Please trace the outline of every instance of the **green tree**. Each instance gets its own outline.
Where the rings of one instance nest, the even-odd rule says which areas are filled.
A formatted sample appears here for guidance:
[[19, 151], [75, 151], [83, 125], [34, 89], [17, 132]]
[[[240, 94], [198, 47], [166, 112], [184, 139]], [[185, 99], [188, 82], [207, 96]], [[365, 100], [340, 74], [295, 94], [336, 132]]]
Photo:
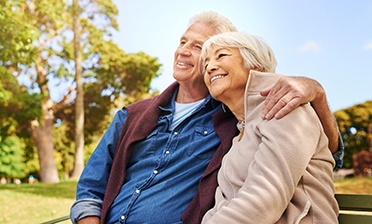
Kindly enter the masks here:
[[[75, 61], [73, 46], [73, 23], [71, 1], [51, 0], [39, 0], [15, 1], [11, 4], [4, 0], [0, 0], [6, 16], [2, 22], [6, 24], [10, 15], [14, 19], [30, 29], [21, 29], [26, 39], [20, 42], [16, 37], [16, 32], [9, 37], [10, 44], [5, 43], [2, 49], [10, 49], [9, 52], [19, 52], [19, 57], [8, 58], [4, 56], [0, 59], [0, 64], [7, 72], [17, 76], [19, 83], [17, 89], [26, 89], [28, 94], [33, 96], [25, 106], [34, 105], [31, 111], [35, 112], [21, 119], [28, 120], [21, 123], [28, 125], [22, 130], [29, 130], [38, 153], [41, 181], [50, 183], [59, 181], [54, 154], [53, 130], [57, 122], [66, 124], [66, 135], [72, 142], [77, 134], [75, 130], [76, 125], [74, 121], [77, 119], [75, 112], [76, 96]], [[84, 9], [79, 15], [81, 37], [80, 41], [81, 49], [82, 78], [84, 93], [85, 134], [86, 144], [90, 142], [93, 136], [102, 129], [107, 121], [106, 117], [118, 101], [132, 102], [141, 99], [150, 92], [150, 84], [152, 79], [158, 76], [160, 65], [156, 59], [142, 52], [135, 54], [127, 54], [112, 41], [111, 31], [117, 29], [116, 16], [118, 11], [112, 1], [94, 0], [79, 1], [80, 8]], [[59, 94], [59, 99], [51, 99], [52, 90]], [[7, 97], [7, 92], [3, 91], [3, 97]], [[13, 31], [10, 27], [7, 31]]]
[[16, 135], [5, 138], [3, 141], [0, 136], [0, 177], [15, 178], [21, 178], [25, 177], [26, 173], [24, 171], [24, 167], [22, 152], [21, 150], [22, 146], [22, 142]]
[[352, 155], [361, 151], [362, 150], [368, 150], [372, 153], [372, 101], [367, 101], [364, 103], [355, 105], [345, 109], [337, 111], [334, 114], [338, 123], [341, 134], [346, 148], [345, 152], [344, 163], [344, 167], [351, 168], [353, 163]]
[[57, 152], [56, 159], [58, 165], [58, 169], [60, 173], [64, 176], [64, 179], [69, 179], [70, 177], [69, 173], [73, 170], [74, 156], [74, 142], [65, 135], [67, 126], [65, 123], [60, 123], [56, 125], [53, 131], [54, 140], [54, 144]]
[[[119, 29], [116, 21], [116, 17], [118, 13], [116, 6], [110, 1], [80, 1], [73, 14], [76, 18], [79, 11], [79, 23], [73, 22], [73, 29], [74, 37], [80, 39], [81, 47], [77, 45], [75, 40], [74, 56], [73, 59], [80, 58], [79, 51], [82, 55], [80, 60], [82, 65], [82, 76], [84, 83], [84, 90], [80, 89], [81, 95], [84, 95], [84, 103], [78, 100], [79, 88], [72, 109], [74, 113], [76, 123], [69, 122], [70, 129], [76, 131], [72, 133], [75, 139], [81, 138], [74, 143], [83, 142], [86, 138], [89, 145], [91, 137], [98, 131], [102, 131], [96, 127], [106, 121], [105, 117], [115, 105], [114, 102], [119, 98], [123, 98], [132, 97], [136, 100], [142, 99], [146, 93], [150, 92], [150, 86], [152, 79], [158, 75], [158, 71], [160, 67], [156, 58], [151, 57], [141, 52], [137, 54], [128, 55], [115, 44], [112, 42], [111, 31]], [[75, 144], [75, 160], [72, 178], [78, 178], [83, 168], [84, 160], [81, 145]], [[85, 118], [85, 124], [84, 129], [86, 133], [80, 133], [85, 136], [83, 141], [82, 136], [78, 136], [77, 131], [82, 129], [76, 126], [82, 123], [81, 117]], [[66, 50], [66, 58], [71, 59], [72, 52]], [[81, 110], [82, 104], [84, 105], [84, 115], [77, 109]], [[75, 78], [76, 86], [79, 87], [79, 79]], [[97, 110], [101, 114], [92, 114]], [[67, 45], [64, 49], [72, 50]], [[78, 74], [78, 69], [75, 68], [75, 74]], [[82, 24], [78, 30], [78, 24]], [[70, 118], [63, 121], [70, 121]]]
[[0, 67], [1, 72], [0, 89], [0, 112], [0, 172], [0, 176], [14, 178], [19, 178], [23, 177], [27, 174], [27, 170], [24, 169], [24, 159], [26, 144], [23, 142], [30, 137], [30, 133], [27, 128], [28, 127], [27, 122], [32, 118], [36, 116], [41, 112], [38, 109], [37, 95], [30, 94], [23, 88], [19, 88], [18, 83], [15, 77], [5, 71], [3, 67]]
[[32, 18], [29, 14], [23, 13], [21, 7], [25, 0], [12, 1], [0, 0], [0, 65], [2, 68], [0, 74], [4, 74], [4, 72], [19, 72], [19, 65], [30, 64], [35, 58], [35, 52], [33, 46], [33, 42], [38, 38], [40, 34], [37, 29], [33, 24], [26, 22], [32, 20]]
[[81, 34], [80, 21], [79, 16], [82, 10], [79, 5], [79, 0], [73, 0], [72, 5], [73, 31], [74, 35], [73, 41], [74, 51], [75, 73], [76, 88], [75, 109], [75, 150], [74, 165], [72, 171], [71, 178], [78, 179], [83, 171], [84, 165], [84, 94], [83, 83], [82, 64], [81, 39]]
[[0, 176], [11, 178], [19, 178], [24, 177], [27, 173], [24, 164], [24, 149], [26, 145], [20, 137], [25, 138], [30, 137], [27, 127], [30, 119], [40, 115], [40, 111], [38, 105], [38, 95], [30, 93], [26, 89], [19, 85], [15, 75], [19, 74], [23, 65], [29, 65], [36, 58], [33, 49], [33, 41], [37, 39], [39, 35], [38, 30], [30, 24], [23, 22], [31, 20], [29, 16], [21, 11], [19, 6], [22, 1], [8, 1], [0, 0], [0, 90]]

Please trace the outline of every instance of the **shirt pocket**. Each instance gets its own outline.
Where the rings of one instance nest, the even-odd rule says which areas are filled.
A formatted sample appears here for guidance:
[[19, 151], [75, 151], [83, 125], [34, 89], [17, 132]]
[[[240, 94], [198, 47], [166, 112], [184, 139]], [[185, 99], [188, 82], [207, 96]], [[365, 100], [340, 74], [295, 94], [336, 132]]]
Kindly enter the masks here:
[[134, 147], [132, 156], [131, 157], [131, 161], [137, 161], [148, 158], [148, 157], [153, 156], [154, 156], [157, 148], [156, 145], [158, 137], [158, 133], [159, 133], [158, 129], [156, 129], [150, 133], [145, 139], [137, 142]]
[[201, 160], [209, 159], [212, 157], [216, 150], [220, 142], [218, 137], [216, 133], [214, 131], [213, 127], [209, 126], [201, 125], [195, 125], [195, 127], [193, 135], [191, 140], [187, 147], [187, 155], [189, 156], [193, 156]]

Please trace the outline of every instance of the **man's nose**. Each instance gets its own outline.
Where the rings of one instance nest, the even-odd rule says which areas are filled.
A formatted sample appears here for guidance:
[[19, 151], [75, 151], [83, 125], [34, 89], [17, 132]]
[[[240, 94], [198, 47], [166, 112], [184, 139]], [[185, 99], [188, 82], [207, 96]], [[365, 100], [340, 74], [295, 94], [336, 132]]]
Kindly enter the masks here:
[[190, 56], [191, 54], [191, 52], [188, 46], [187, 45], [186, 43], [185, 45], [179, 48], [179, 53], [182, 55]]

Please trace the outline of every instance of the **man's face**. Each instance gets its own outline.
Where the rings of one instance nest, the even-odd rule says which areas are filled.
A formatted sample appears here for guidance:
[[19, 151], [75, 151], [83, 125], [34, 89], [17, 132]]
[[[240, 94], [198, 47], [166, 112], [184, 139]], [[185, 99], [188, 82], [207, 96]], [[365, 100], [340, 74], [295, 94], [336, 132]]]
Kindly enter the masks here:
[[211, 36], [217, 34], [217, 31], [202, 23], [196, 23], [189, 27], [180, 40], [180, 43], [174, 55], [173, 76], [179, 83], [186, 83], [189, 85], [193, 85], [195, 84], [200, 85], [203, 81], [200, 58], [203, 43]]

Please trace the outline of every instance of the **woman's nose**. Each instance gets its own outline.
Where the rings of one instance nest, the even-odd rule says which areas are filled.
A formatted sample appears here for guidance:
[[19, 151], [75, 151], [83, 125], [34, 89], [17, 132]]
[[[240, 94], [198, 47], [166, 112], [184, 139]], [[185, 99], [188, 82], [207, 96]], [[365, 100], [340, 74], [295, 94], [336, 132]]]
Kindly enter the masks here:
[[210, 63], [208, 64], [206, 69], [209, 74], [210, 74], [215, 71], [219, 69], [218, 68], [214, 63]]

